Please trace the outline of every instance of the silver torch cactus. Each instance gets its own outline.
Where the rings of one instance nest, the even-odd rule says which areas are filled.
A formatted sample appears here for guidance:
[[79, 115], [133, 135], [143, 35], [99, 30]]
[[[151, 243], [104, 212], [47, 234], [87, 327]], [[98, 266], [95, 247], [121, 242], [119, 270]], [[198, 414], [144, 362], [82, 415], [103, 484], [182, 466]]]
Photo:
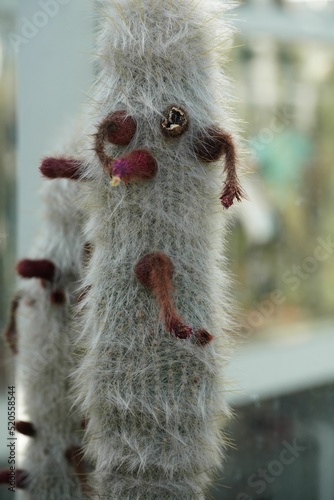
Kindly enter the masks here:
[[234, 342], [229, 280], [225, 271], [224, 244], [229, 208], [243, 197], [237, 174], [240, 164], [239, 143], [234, 116], [230, 109], [230, 84], [222, 71], [231, 30], [228, 18], [229, 3], [207, 0], [104, 0], [100, 3], [97, 45], [98, 74], [86, 115], [88, 125], [78, 152], [44, 160], [41, 170], [50, 179], [64, 177], [78, 188], [72, 199], [82, 219], [81, 244], [89, 245], [89, 259], [80, 274], [81, 296], [70, 327], [73, 350], [79, 352], [72, 365], [71, 394], [73, 404], [85, 419], [84, 454], [94, 470], [88, 475], [78, 472], [88, 498], [118, 500], [203, 500], [214, 474], [224, 458], [226, 443], [222, 429], [230, 413], [226, 395], [229, 389], [224, 370]]

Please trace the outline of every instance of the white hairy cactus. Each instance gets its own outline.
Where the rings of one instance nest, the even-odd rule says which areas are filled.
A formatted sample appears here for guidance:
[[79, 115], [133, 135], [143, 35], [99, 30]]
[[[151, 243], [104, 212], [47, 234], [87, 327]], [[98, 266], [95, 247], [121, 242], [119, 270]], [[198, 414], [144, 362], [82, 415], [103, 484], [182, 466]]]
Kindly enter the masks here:
[[[31, 500], [81, 500], [85, 497], [80, 482], [84, 484], [85, 476], [80, 447], [82, 438], [81, 419], [77, 411], [73, 410], [69, 396], [70, 374], [75, 365], [74, 359], [72, 320], [77, 294], [78, 283], [81, 276], [85, 257], [85, 246], [82, 237], [82, 216], [75, 203], [78, 185], [66, 179], [57, 179], [53, 183], [47, 182], [44, 188], [44, 222], [42, 230], [29, 259], [20, 261], [17, 267], [18, 273], [29, 281], [23, 283], [13, 303], [11, 322], [7, 331], [7, 338], [16, 355], [17, 381], [22, 392], [25, 412], [29, 420], [16, 422], [16, 429], [29, 437], [21, 467], [16, 473], [16, 485], [24, 489], [24, 498]], [[13, 479], [2, 472], [2, 481]]]
[[[228, 296], [228, 280], [222, 268], [222, 237], [226, 220], [219, 199], [226, 208], [242, 196], [235, 170], [237, 161], [235, 144], [231, 134], [233, 124], [228, 107], [228, 85], [220, 70], [220, 53], [217, 49], [231, 33], [226, 22], [220, 23], [221, 5], [215, 2], [183, 0], [102, 1], [102, 22], [98, 44], [100, 71], [93, 97], [91, 120], [97, 127], [85, 163], [84, 209], [87, 213], [86, 236], [94, 248], [83, 286], [87, 292], [82, 304], [83, 318], [79, 343], [85, 347], [85, 355], [76, 372], [77, 399], [87, 417], [86, 453], [96, 466], [92, 483], [95, 498], [122, 499], [202, 499], [213, 472], [220, 465], [224, 447], [220, 426], [230, 412], [226, 403], [223, 369], [231, 346], [231, 308]], [[221, 195], [224, 165], [226, 174], [224, 189]]]
[[[221, 71], [225, 45], [232, 33], [226, 15], [229, 4], [209, 0], [102, 0], [100, 4], [100, 29], [97, 45], [99, 73], [88, 112], [89, 129], [79, 154], [47, 159], [42, 165], [42, 173], [49, 178], [65, 177], [79, 189], [75, 203], [71, 200], [69, 218], [79, 216], [76, 205], [84, 215], [84, 236], [72, 242], [52, 234], [52, 248], [66, 249], [74, 259], [80, 260], [84, 240], [91, 245], [91, 256], [81, 283], [82, 294], [76, 321], [76, 344], [82, 355], [73, 375], [75, 404], [79, 404], [86, 418], [85, 453], [95, 468], [89, 479], [89, 498], [104, 498], [112, 500], [203, 500], [215, 470], [221, 465], [226, 443], [221, 429], [230, 412], [224, 395], [228, 389], [223, 373], [233, 342], [229, 281], [224, 270], [223, 241], [227, 220], [224, 210], [243, 197], [236, 172], [239, 165], [234, 117], [229, 108], [229, 83]], [[54, 259], [62, 280], [71, 268], [76, 277], [81, 273], [77, 262], [68, 268], [69, 261], [51, 250], [46, 253], [48, 259]], [[72, 365], [67, 355], [74, 330], [70, 329], [68, 349], [63, 349], [58, 363]], [[72, 283], [61, 282], [67, 294], [72, 295]], [[66, 498], [52, 491], [48, 498]], [[56, 319], [66, 312], [54, 311]], [[60, 457], [59, 445], [55, 445], [55, 453]], [[36, 402], [37, 384], [32, 391]]]

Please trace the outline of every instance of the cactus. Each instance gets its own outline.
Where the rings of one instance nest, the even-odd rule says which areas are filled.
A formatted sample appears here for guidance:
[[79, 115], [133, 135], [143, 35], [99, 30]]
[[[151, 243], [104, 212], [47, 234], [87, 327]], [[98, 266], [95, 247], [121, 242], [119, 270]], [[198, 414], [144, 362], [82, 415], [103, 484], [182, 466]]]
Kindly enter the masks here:
[[[24, 404], [29, 421], [16, 421], [16, 430], [30, 438], [26, 447], [22, 467], [16, 474], [16, 486], [25, 490], [24, 498], [36, 500], [80, 500], [84, 498], [85, 469], [80, 455], [82, 438], [81, 419], [77, 410], [71, 411], [72, 403], [69, 398], [69, 374], [74, 369], [73, 334], [71, 322], [79, 279], [82, 273], [85, 250], [81, 232], [82, 216], [74, 202], [78, 186], [70, 181], [59, 179], [44, 187], [45, 223], [30, 258], [20, 261], [17, 266], [18, 274], [26, 280], [12, 302], [10, 323], [6, 335], [9, 345], [17, 357], [17, 379], [23, 394]], [[2, 471], [1, 482], [8, 482], [8, 473]], [[47, 158], [42, 167], [48, 164]]]
[[[229, 32], [226, 23], [220, 26], [215, 3], [184, 0], [103, 2], [103, 21], [98, 42], [100, 73], [93, 95], [91, 118], [96, 124], [96, 132], [86, 149], [93, 150], [85, 162], [84, 209], [88, 217], [85, 232], [95, 248], [83, 282], [87, 290], [80, 339], [86, 353], [75, 374], [77, 399], [88, 419], [86, 434], [86, 454], [94, 462], [95, 470], [91, 484], [97, 498], [128, 499], [185, 499], [203, 498], [213, 472], [220, 465], [224, 447], [220, 426], [230, 412], [226, 403], [223, 370], [231, 345], [231, 309], [228, 297], [228, 280], [221, 268], [223, 261], [220, 255], [225, 221], [219, 199], [226, 209], [242, 196], [236, 173], [237, 155], [228, 105], [227, 82], [220, 73], [217, 46]], [[222, 193], [224, 163], [226, 175]]]
[[[74, 406], [79, 405], [87, 420], [84, 442], [85, 455], [94, 466], [93, 474], [83, 478], [89, 482], [89, 498], [168, 500], [203, 499], [215, 471], [221, 464], [227, 442], [221, 430], [230, 413], [225, 394], [228, 389], [223, 372], [233, 344], [229, 280], [224, 269], [223, 239], [228, 219], [223, 211], [244, 196], [237, 177], [239, 143], [233, 114], [229, 108], [229, 82], [221, 71], [225, 47], [231, 33], [226, 12], [230, 5], [208, 0], [102, 0], [100, 30], [98, 36], [98, 77], [87, 114], [90, 127], [79, 153], [45, 160], [40, 171], [49, 179], [66, 178], [66, 186], [75, 185], [77, 192], [71, 203], [71, 218], [83, 214], [83, 238], [71, 255], [78, 260], [84, 240], [91, 244], [91, 256], [81, 280], [81, 300], [69, 332], [81, 355], [72, 371]], [[54, 259], [62, 277], [67, 269], [65, 259]], [[67, 352], [64, 348], [59, 364], [66, 364]], [[76, 266], [75, 276], [82, 274]], [[13, 320], [10, 330], [15, 331]], [[72, 290], [73, 281], [67, 285]]]

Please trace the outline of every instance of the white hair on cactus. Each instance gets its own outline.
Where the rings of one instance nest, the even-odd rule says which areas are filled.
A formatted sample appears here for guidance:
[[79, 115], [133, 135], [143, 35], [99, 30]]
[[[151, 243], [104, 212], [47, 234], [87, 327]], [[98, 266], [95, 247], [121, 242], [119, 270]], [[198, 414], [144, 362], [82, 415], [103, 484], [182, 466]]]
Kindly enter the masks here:
[[[25, 450], [22, 468], [27, 477], [24, 488], [23, 498], [38, 500], [84, 500], [84, 492], [80, 483], [84, 478], [77, 476], [73, 461], [80, 461], [75, 455], [79, 453], [82, 439], [81, 418], [78, 411], [73, 409], [69, 398], [70, 374], [75, 365], [72, 322], [78, 285], [84, 267], [84, 241], [82, 237], [82, 215], [76, 204], [78, 185], [70, 180], [59, 179], [53, 182], [46, 181], [43, 189], [44, 219], [42, 230], [30, 255], [30, 260], [21, 261], [18, 266], [18, 271], [24, 277], [32, 278], [22, 284], [20, 291], [20, 303], [17, 313], [18, 324], [17, 367], [17, 380], [22, 392], [25, 412], [29, 418], [28, 430], [30, 437]], [[80, 143], [77, 139], [65, 151], [70, 157]], [[27, 424], [20, 422], [17, 427], [26, 434]], [[52, 271], [42, 279], [36, 278], [40, 274], [46, 274], [43, 267]]]
[[[97, 49], [100, 56], [98, 79], [93, 95], [90, 119], [96, 125], [98, 133], [87, 148], [84, 175], [92, 180], [84, 183], [85, 196], [81, 196], [83, 209], [88, 217], [85, 227], [86, 239], [93, 243], [94, 249], [82, 286], [87, 292], [82, 304], [79, 343], [86, 352], [75, 374], [77, 400], [88, 419], [86, 434], [86, 453], [96, 466], [93, 486], [97, 498], [128, 499], [203, 499], [213, 471], [220, 465], [226, 443], [221, 434], [222, 422], [230, 414], [225, 395], [227, 387], [223, 372], [233, 343], [231, 336], [233, 326], [228, 277], [223, 270], [224, 260], [221, 254], [226, 223], [219, 200], [224, 163], [212, 160], [202, 161], [194, 146], [199, 137], [222, 126], [228, 134], [234, 134], [235, 122], [229, 108], [229, 84], [219, 68], [220, 54], [218, 47], [230, 37], [230, 27], [225, 18], [220, 22], [217, 13], [222, 5], [218, 2], [182, 0], [106, 0], [101, 3], [101, 23]], [[106, 144], [107, 131], [102, 129], [108, 116], [122, 110], [136, 122], [136, 130], [128, 147]], [[135, 267], [151, 254], [164, 265], [167, 274], [174, 284], [173, 297], [162, 297], [161, 281], [148, 290], [142, 283], [151, 283], [146, 266], [136, 276]], [[130, 175], [116, 188], [110, 187], [110, 174], [115, 175], [116, 168], [136, 169], [142, 161], [142, 151], [150, 152], [157, 164], [157, 170], [147, 182]], [[161, 127], [166, 121], [166, 109], [172, 106], [182, 110], [179, 117], [186, 113], [188, 123], [179, 137], [167, 137]], [[171, 308], [170, 299], [184, 324], [180, 331], [167, 329]], [[197, 341], [202, 331], [214, 335], [213, 341]], [[116, 164], [108, 160], [108, 154], [117, 159]], [[219, 148], [227, 136], [221, 136]]]

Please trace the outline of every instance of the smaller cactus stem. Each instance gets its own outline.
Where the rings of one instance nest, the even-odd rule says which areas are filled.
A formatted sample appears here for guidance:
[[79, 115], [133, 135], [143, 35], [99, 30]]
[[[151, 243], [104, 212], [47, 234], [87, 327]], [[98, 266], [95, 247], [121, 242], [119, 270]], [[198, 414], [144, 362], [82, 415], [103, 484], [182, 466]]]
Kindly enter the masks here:
[[136, 276], [142, 285], [150, 289], [154, 295], [160, 307], [160, 318], [164, 321], [166, 330], [179, 338], [184, 339], [188, 338], [193, 332], [189, 326], [185, 325], [175, 309], [171, 297], [173, 290], [172, 278], [174, 273], [174, 266], [170, 259], [163, 253], [159, 252], [145, 255], [137, 264], [135, 270]]
[[29, 475], [26, 471], [19, 469], [17, 469], [13, 476], [13, 472], [7, 469], [3, 470], [0, 470], [0, 484], [4, 485], [8, 485], [12, 486], [14, 481], [15, 481], [16, 488], [24, 490], [28, 488], [29, 479]]
[[81, 177], [81, 163], [76, 160], [71, 158], [61, 157], [57, 158], [53, 157], [49, 157], [44, 159], [40, 167], [40, 170], [43, 175], [44, 176], [50, 179], [62, 178], [66, 178], [72, 180], [79, 180]]
[[8, 345], [14, 355], [18, 353], [17, 344], [18, 339], [17, 330], [16, 314], [19, 306], [20, 301], [22, 297], [20, 293], [17, 293], [12, 299], [10, 307], [9, 322], [4, 334]]
[[21, 421], [17, 421], [15, 425], [16, 429], [16, 431], [26, 436], [31, 437], [35, 437], [37, 433], [35, 428], [33, 424], [29, 422]]
[[26, 259], [18, 262], [16, 269], [19, 275], [23, 278], [29, 279], [32, 278], [38, 278], [49, 282], [53, 282], [55, 278], [56, 274], [56, 268], [54, 264], [50, 261], [46, 259], [36, 260], [32, 260]]

